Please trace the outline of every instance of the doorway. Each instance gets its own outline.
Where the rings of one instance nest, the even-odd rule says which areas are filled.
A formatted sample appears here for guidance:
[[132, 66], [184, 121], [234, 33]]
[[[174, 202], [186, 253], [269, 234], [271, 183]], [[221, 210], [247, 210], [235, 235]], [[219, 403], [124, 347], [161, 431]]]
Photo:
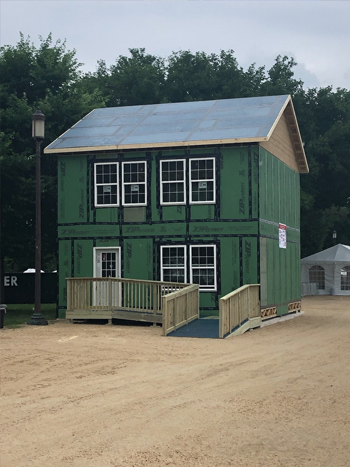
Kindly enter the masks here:
[[[99, 278], [119, 278], [121, 275], [121, 247], [94, 247], [94, 277]], [[93, 301], [95, 306], [100, 306], [105, 307], [109, 305], [116, 306], [120, 306], [121, 302], [121, 285], [119, 282], [97, 281], [94, 284], [94, 288]]]

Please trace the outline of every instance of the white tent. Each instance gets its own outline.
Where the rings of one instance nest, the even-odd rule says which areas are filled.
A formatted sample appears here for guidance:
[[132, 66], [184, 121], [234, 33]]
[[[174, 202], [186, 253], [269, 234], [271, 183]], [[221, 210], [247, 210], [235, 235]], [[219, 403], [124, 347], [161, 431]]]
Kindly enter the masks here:
[[314, 284], [315, 293], [321, 295], [350, 295], [350, 246], [339, 244], [332, 247], [302, 259], [301, 262], [301, 277], [302, 281], [303, 295], [308, 295], [307, 290], [312, 289], [311, 284]]

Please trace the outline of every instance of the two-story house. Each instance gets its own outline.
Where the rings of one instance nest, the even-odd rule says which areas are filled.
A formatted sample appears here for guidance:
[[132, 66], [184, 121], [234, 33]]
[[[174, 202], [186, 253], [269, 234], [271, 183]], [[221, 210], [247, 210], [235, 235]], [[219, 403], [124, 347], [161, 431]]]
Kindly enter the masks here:
[[57, 154], [58, 158], [59, 317], [65, 317], [67, 288], [66, 277], [118, 277], [196, 283], [200, 285], [200, 308], [202, 316], [216, 315], [220, 297], [245, 284], [260, 283], [261, 309], [280, 315], [287, 313], [291, 304], [301, 300], [300, 269], [300, 199], [299, 174], [309, 172], [291, 97], [275, 96], [95, 109], [44, 149], [45, 154]]

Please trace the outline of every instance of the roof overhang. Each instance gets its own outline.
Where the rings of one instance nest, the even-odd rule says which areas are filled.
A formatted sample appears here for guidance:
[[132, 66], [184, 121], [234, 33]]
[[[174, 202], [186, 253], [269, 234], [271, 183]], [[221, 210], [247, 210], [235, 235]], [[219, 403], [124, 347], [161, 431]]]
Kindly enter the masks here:
[[235, 138], [229, 139], [207, 140], [171, 142], [157, 143], [156, 145], [153, 143], [112, 145], [104, 146], [82, 147], [55, 149], [44, 148], [44, 153], [47, 154], [75, 153], [103, 151], [113, 151], [136, 150], [147, 149], [170, 148], [178, 147], [207, 146], [221, 145], [242, 144], [251, 144], [266, 141], [270, 138], [267, 137], [257, 137], [253, 138]]

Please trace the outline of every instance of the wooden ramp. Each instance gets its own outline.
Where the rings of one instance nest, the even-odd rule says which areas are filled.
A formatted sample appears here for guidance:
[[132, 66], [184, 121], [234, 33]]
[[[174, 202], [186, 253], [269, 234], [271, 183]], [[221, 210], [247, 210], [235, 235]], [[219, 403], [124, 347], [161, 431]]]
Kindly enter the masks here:
[[162, 323], [162, 313], [149, 313], [136, 310], [127, 310], [113, 309], [112, 312], [112, 319], [126, 320], [131, 321], [137, 321], [155, 323]]
[[219, 338], [219, 319], [213, 318], [200, 318], [196, 319], [169, 333], [168, 336], [173, 337], [179, 337], [202, 338], [208, 338], [212, 339], [215, 338]]

